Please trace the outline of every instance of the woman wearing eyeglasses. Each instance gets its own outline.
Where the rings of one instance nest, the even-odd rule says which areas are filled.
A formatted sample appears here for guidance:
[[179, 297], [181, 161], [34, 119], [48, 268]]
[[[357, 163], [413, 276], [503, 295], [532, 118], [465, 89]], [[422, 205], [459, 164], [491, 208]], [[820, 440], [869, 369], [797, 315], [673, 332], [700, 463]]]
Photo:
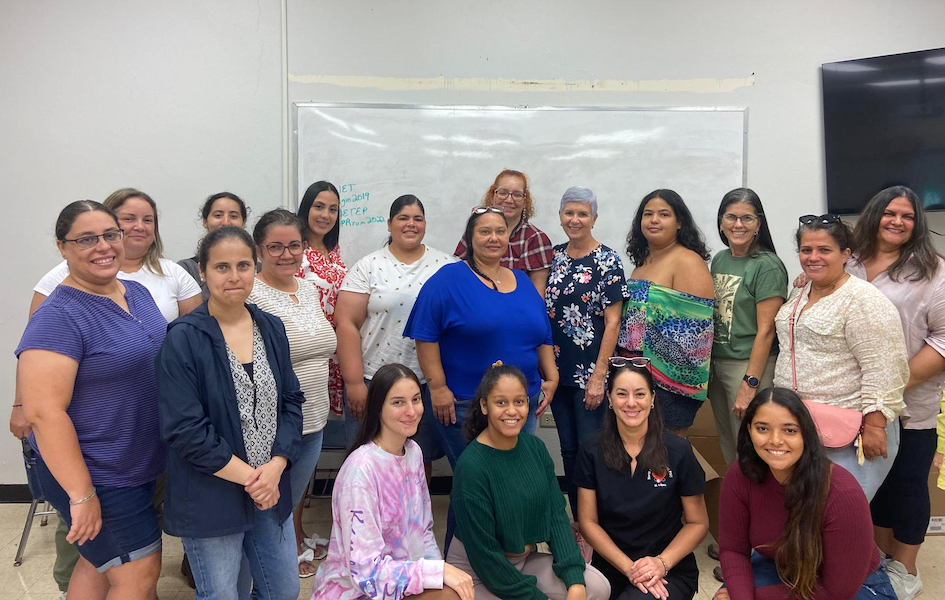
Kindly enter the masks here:
[[612, 357], [608, 369], [607, 409], [602, 430], [587, 438], [581, 445], [575, 476], [579, 496], [578, 521], [582, 534], [595, 551], [592, 562], [610, 581], [614, 598], [692, 599], [698, 588], [699, 573], [694, 551], [708, 532], [708, 515], [704, 499], [705, 475], [688, 441], [665, 432], [648, 359]]
[[17, 397], [32, 431], [29, 442], [38, 455], [37, 470], [46, 499], [60, 512], [68, 527], [67, 541], [76, 545], [81, 556], [69, 581], [68, 596], [75, 598], [154, 598], [161, 565], [161, 535], [153, 502], [156, 478], [164, 471], [168, 450], [160, 439], [155, 361], [168, 325], [148, 290], [137, 282], [117, 278], [124, 256], [121, 228], [114, 212], [98, 202], [84, 200], [71, 203], [59, 215], [55, 229], [58, 249], [65, 260], [67, 274], [32, 315], [17, 348]]
[[719, 207], [717, 225], [722, 242], [728, 247], [713, 256], [710, 269], [715, 287], [714, 332], [708, 394], [713, 410], [721, 447], [726, 463], [731, 464], [736, 458], [736, 436], [742, 415], [758, 389], [771, 388], [778, 351], [774, 318], [787, 296], [787, 272], [781, 260], [777, 257], [760, 198], [752, 189], [738, 188], [725, 194]]
[[703, 236], [682, 198], [674, 190], [660, 189], [647, 194], [640, 203], [627, 239], [627, 252], [635, 266], [627, 285], [627, 302], [618, 339], [618, 352], [623, 355], [649, 357], [665, 426], [672, 432], [684, 437], [707, 395], [712, 337], [712, 320], [714, 297], [712, 277], [706, 265], [709, 255]]
[[778, 337], [782, 346], [776, 364], [774, 385], [794, 390], [804, 400], [847, 409], [862, 416], [862, 443], [858, 446], [853, 442], [841, 448], [827, 448], [827, 457], [852, 473], [862, 487], [868, 499], [872, 499], [888, 474], [899, 448], [898, 416], [903, 407], [903, 390], [909, 378], [909, 367], [901, 322], [895, 307], [876, 287], [847, 273], [844, 268], [856, 246], [852, 230], [835, 215], [802, 216], [795, 236], [801, 266], [808, 279], [806, 286], [794, 289], [778, 312], [775, 320]]
[[[146, 193], [130, 188], [123, 188], [110, 195], [103, 204], [115, 212], [124, 233], [123, 243], [125, 254], [118, 275], [119, 279], [137, 281], [148, 289], [168, 323], [199, 306], [202, 300], [199, 284], [177, 263], [162, 257], [163, 245], [159, 234], [157, 209], [154, 201]], [[69, 273], [68, 264], [64, 261], [46, 274], [36, 285], [30, 309], [30, 315]]]
[[282, 320], [289, 343], [291, 363], [304, 394], [302, 436], [299, 455], [289, 470], [296, 539], [299, 553], [299, 573], [302, 578], [314, 575], [315, 569], [311, 561], [325, 557], [325, 547], [308, 548], [304, 545], [305, 535], [301, 524], [302, 500], [319, 457], [328, 413], [328, 361], [336, 346], [336, 334], [322, 312], [318, 291], [296, 276], [304, 249], [302, 238], [303, 225], [294, 214], [283, 209], [276, 209], [263, 214], [255, 226], [253, 236], [261, 266], [248, 301]]
[[547, 408], [558, 384], [558, 375], [554, 360], [550, 325], [544, 303], [524, 271], [503, 267], [501, 262], [507, 251], [509, 230], [506, 215], [497, 207], [477, 207], [469, 217], [463, 237], [467, 250], [463, 261], [443, 266], [423, 284], [406, 325], [404, 335], [415, 340], [419, 363], [430, 390], [437, 435], [450, 464], [455, 468], [456, 460], [467, 445], [462, 433], [462, 424], [483, 372], [496, 360], [518, 367], [526, 375], [529, 409], [524, 431], [534, 433], [538, 418]]
[[[509, 244], [501, 262], [503, 267], [525, 271], [541, 296], [543, 296], [553, 256], [553, 245], [545, 233], [529, 222], [535, 211], [526, 175], [520, 171], [505, 169], [499, 174], [482, 199], [482, 206], [494, 206], [500, 209], [507, 218], [509, 230]], [[463, 258], [466, 254], [467, 244], [464, 238], [458, 245], [453, 255]]]

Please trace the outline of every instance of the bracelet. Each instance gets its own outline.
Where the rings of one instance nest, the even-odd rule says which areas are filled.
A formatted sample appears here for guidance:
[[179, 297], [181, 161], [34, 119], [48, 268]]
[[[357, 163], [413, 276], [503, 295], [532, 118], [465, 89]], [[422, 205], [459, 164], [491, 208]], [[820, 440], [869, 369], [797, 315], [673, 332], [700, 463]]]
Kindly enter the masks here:
[[73, 506], [83, 504], [89, 501], [96, 495], [96, 491], [94, 490], [87, 496], [81, 499], [76, 501], [69, 499], [70, 506]]
[[23, 407], [23, 404], [21, 403], [19, 404], [14, 404], [13, 403], [12, 408], [18, 408]]
[[885, 430], [885, 426], [879, 426], [864, 422], [864, 425], [873, 427]]
[[656, 558], [661, 562], [663, 567], [664, 567], [664, 573], [663, 577], [664, 577], [668, 574], [670, 570], [667, 566], [665, 561], [664, 560], [661, 555], [657, 554], [655, 558]]

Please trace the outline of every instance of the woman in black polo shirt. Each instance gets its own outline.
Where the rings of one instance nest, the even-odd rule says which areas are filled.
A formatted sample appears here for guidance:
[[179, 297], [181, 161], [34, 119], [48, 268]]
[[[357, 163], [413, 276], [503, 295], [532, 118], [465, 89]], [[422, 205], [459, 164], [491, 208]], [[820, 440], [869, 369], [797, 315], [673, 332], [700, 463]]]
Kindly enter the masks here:
[[705, 476], [687, 441], [664, 431], [647, 359], [614, 357], [610, 361], [608, 376], [608, 408], [602, 430], [584, 440], [578, 456], [574, 481], [578, 488], [578, 521], [582, 534], [595, 551], [592, 562], [611, 582], [613, 599], [626, 600], [644, 598], [691, 600], [698, 588], [698, 569], [693, 552], [708, 531], [708, 517], [703, 496]]

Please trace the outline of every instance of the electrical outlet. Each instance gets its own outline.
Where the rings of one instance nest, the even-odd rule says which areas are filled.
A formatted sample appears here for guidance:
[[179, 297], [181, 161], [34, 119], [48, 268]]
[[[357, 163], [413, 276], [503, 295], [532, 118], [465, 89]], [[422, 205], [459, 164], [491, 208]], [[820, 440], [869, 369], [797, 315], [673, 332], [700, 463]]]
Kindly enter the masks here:
[[549, 409], [539, 418], [539, 426], [543, 428], [555, 428], [556, 426], [553, 414]]

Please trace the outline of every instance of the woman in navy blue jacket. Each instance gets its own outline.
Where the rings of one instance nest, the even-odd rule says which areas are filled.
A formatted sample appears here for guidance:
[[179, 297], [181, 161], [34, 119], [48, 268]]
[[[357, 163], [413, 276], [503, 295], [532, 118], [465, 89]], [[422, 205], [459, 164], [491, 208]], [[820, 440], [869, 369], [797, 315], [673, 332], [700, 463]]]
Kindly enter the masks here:
[[244, 554], [261, 600], [295, 599], [299, 592], [288, 468], [296, 457], [301, 439], [303, 395], [291, 366], [288, 341], [281, 320], [245, 302], [253, 286], [256, 261], [254, 245], [245, 230], [226, 226], [208, 234], [200, 245], [199, 265], [210, 295], [207, 303], [171, 323], [157, 361], [162, 438], [170, 445], [164, 527], [168, 534], [179, 536], [191, 561], [199, 600], [249, 597], [248, 580], [238, 577]]

